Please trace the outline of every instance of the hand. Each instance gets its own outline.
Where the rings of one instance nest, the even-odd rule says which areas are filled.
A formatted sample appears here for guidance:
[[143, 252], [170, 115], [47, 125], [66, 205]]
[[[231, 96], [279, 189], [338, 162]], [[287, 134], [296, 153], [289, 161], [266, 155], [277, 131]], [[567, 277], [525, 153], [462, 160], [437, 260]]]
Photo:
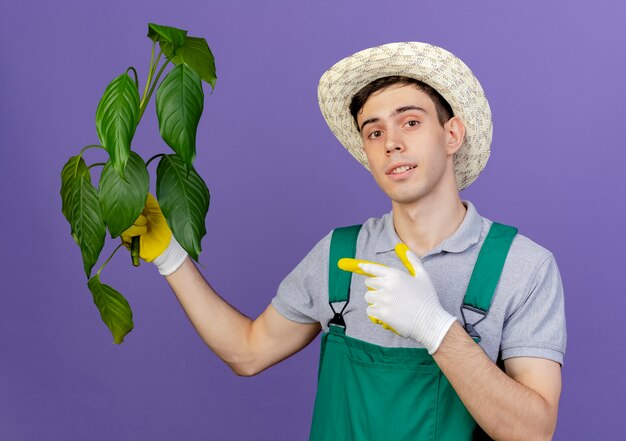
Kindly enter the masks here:
[[156, 200], [153, 195], [149, 193], [145, 206], [142, 212], [130, 228], [126, 230], [121, 234], [121, 238], [125, 245], [129, 248], [133, 236], [140, 236], [140, 257], [147, 262], [151, 262], [160, 255], [168, 246], [172, 237], [172, 233], [164, 217]]
[[[378, 263], [360, 259], [343, 258], [338, 261], [338, 267], [342, 270], [355, 273], [366, 276], [372, 276], [372, 274], [367, 273], [362, 270], [358, 265], [362, 263], [367, 263], [376, 264], [382, 266], [387, 266]], [[368, 315], [368, 317], [373, 323], [381, 325], [382, 327], [395, 333], [400, 335], [397, 331], [387, 324], [375, 317]], [[373, 289], [368, 287], [368, 291]], [[370, 302], [368, 305], [372, 305]]]
[[369, 317], [400, 335], [412, 338], [423, 344], [431, 355], [436, 352], [443, 339], [456, 318], [443, 309], [439, 301], [437, 293], [428, 274], [422, 265], [420, 260], [405, 244], [401, 243], [395, 247], [396, 253], [407, 269], [409, 273], [377, 263], [350, 259], [340, 259], [339, 268], [368, 276], [365, 281], [368, 291], [365, 295], [365, 299], [370, 306], [365, 310]]
[[130, 228], [126, 230], [121, 234], [121, 238], [124, 243], [129, 249], [133, 236], [140, 236], [140, 257], [147, 262], [154, 262], [162, 275], [168, 275], [174, 272], [184, 261], [187, 256], [187, 254], [174, 237], [162, 213], [157, 201], [152, 194], [149, 193], [146, 202], [145, 208]]

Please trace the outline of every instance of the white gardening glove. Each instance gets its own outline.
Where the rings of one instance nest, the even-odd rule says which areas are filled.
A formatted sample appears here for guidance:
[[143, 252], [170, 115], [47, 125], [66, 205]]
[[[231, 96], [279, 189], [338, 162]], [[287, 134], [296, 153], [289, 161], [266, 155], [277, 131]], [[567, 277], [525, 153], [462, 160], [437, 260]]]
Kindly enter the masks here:
[[400, 243], [394, 249], [409, 273], [373, 262], [360, 261], [355, 259], [341, 259], [338, 264], [341, 269], [358, 273], [368, 276], [364, 283], [369, 289], [364, 298], [370, 306], [365, 310], [372, 321], [405, 337], [409, 337], [421, 342], [431, 355], [435, 353], [456, 318], [443, 309], [431, 280], [418, 257], [404, 244]]
[[170, 243], [161, 255], [154, 259], [153, 262], [157, 267], [160, 274], [164, 276], [170, 275], [178, 269], [184, 262], [188, 255], [188, 254], [177, 241], [172, 234]]

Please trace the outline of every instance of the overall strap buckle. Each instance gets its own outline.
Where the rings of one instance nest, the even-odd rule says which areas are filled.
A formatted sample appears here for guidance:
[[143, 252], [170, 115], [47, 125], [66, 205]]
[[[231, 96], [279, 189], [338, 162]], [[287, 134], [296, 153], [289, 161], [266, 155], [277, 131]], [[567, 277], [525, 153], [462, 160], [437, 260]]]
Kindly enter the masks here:
[[333, 325], [341, 327], [345, 330], [346, 329], [346, 325], [343, 316], [343, 314], [347, 306], [348, 302], [345, 302], [342, 308], [338, 313], [333, 306], [333, 303], [328, 302], [334, 314], [333, 318], [328, 322], [328, 326]]
[[343, 327], [345, 330], [346, 326], [345, 322], [343, 318], [342, 312], [335, 312], [334, 317], [328, 322], [328, 326], [333, 325]]
[[[475, 328], [478, 324], [486, 318], [487, 312], [477, 308], [471, 306], [467, 304], [463, 304], [460, 309], [461, 314], [463, 319], [463, 326], [466, 331], [473, 340], [477, 343], [481, 341], [481, 336]], [[464, 313], [465, 308], [466, 309], [479, 314], [483, 317], [473, 323], [468, 323]]]

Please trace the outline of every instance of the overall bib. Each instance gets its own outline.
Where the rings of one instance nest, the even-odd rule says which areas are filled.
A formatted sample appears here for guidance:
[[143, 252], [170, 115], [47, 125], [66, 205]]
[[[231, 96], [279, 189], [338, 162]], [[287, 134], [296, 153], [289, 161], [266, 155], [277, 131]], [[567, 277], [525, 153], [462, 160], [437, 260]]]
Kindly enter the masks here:
[[[351, 274], [336, 267], [339, 259], [345, 257], [355, 257], [356, 241], [361, 225], [334, 229], [331, 241], [329, 265], [329, 302], [335, 316], [329, 323], [329, 331], [322, 335], [317, 392], [309, 441], [415, 440], [426, 441], [459, 441], [477, 439], [483, 434], [426, 348], [406, 348], [384, 347], [350, 337], [345, 334], [346, 325], [341, 314], [349, 301]], [[476, 323], [463, 323], [466, 330], [478, 343], [480, 336], [473, 326], [485, 319], [512, 241], [518, 230], [514, 227], [493, 222], [480, 251], [460, 311], [465, 322], [464, 310], [471, 310], [483, 315]], [[337, 302], [346, 302], [340, 312], [336, 312], [332, 305]]]

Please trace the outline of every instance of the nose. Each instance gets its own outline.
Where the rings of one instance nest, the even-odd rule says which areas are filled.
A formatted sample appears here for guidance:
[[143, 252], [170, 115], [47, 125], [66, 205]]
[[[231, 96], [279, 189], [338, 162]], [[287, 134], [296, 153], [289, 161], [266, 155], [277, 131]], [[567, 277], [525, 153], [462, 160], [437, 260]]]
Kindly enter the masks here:
[[388, 130], [385, 145], [386, 153], [390, 155], [392, 151], [404, 151], [404, 146], [401, 139], [394, 130]]

